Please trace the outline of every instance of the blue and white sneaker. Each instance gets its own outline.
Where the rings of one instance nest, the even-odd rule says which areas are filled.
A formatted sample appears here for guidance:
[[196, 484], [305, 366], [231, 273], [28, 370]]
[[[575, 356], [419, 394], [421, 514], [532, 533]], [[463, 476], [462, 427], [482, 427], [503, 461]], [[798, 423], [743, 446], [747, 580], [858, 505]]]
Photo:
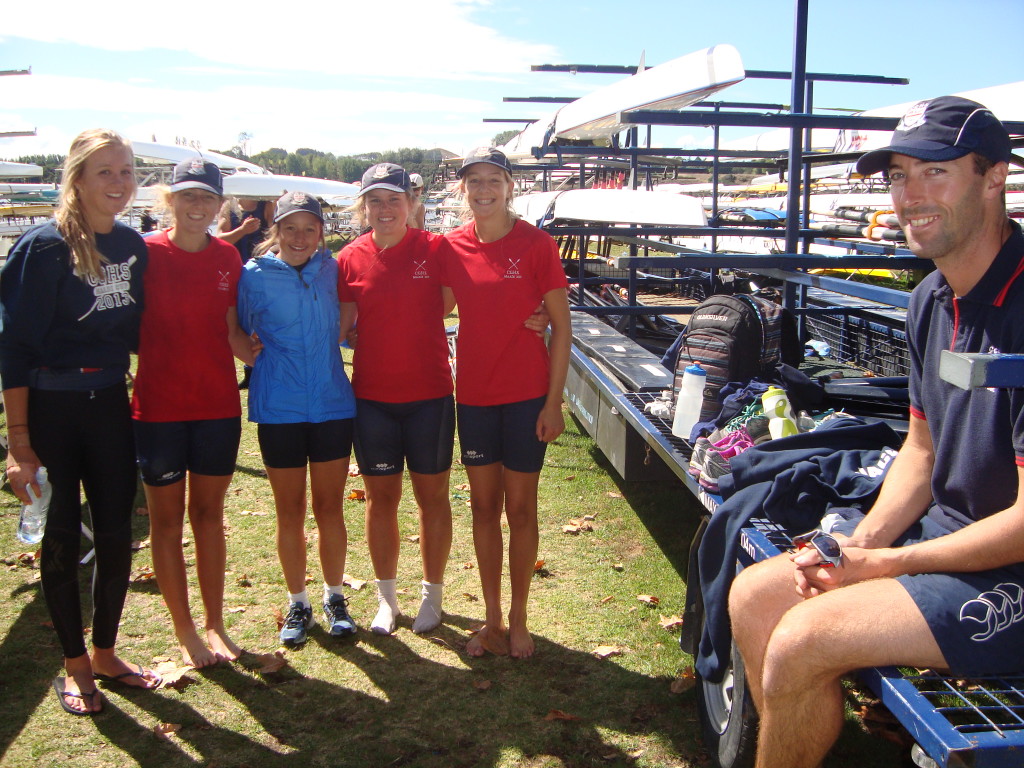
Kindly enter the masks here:
[[331, 595], [328, 601], [323, 604], [326, 624], [330, 635], [334, 637], [346, 637], [356, 634], [357, 627], [347, 610], [347, 599], [340, 595]]
[[283, 645], [302, 645], [308, 640], [308, 629], [312, 627], [314, 623], [312, 608], [304, 605], [300, 601], [291, 604], [283, 626], [280, 633], [280, 640]]

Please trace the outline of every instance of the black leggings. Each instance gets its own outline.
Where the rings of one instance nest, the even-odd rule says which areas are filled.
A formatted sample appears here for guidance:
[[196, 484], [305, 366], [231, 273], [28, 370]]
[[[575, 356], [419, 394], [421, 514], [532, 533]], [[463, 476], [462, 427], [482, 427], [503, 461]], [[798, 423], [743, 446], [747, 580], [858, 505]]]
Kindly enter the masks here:
[[48, 473], [53, 490], [41, 551], [41, 583], [50, 616], [67, 659], [86, 654], [78, 577], [82, 514], [79, 487], [83, 488], [90, 507], [96, 556], [92, 584], [93, 609], [92, 640], [94, 647], [105, 649], [114, 647], [129, 580], [131, 563], [131, 515], [137, 480], [130, 410], [124, 382], [92, 392], [29, 390], [29, 429], [32, 446]]

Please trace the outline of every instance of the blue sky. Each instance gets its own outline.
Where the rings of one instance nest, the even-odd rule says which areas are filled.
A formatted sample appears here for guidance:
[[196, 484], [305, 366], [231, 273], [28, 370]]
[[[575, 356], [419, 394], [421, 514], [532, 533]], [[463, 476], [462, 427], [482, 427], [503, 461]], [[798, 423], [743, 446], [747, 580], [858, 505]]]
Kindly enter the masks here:
[[[382, 2], [276, 3], [261, 12], [254, 3], [188, 0], [142, 5], [96, 1], [52, 0], [46, 3], [6, 2], [0, 26], [0, 70], [32, 68], [33, 75], [0, 78], [0, 131], [37, 129], [36, 138], [0, 139], [0, 159], [39, 152], [65, 152], [73, 136], [85, 128], [111, 126], [131, 138], [171, 143], [181, 136], [208, 149], [228, 149], [243, 131], [252, 134], [251, 149], [311, 147], [343, 155], [408, 146], [441, 146], [462, 153], [511, 125], [481, 123], [483, 117], [538, 117], [551, 107], [501, 102], [502, 96], [581, 95], [615, 80], [616, 76], [531, 73], [528, 66], [540, 63], [636, 64], [644, 51], [648, 65], [656, 64], [717, 43], [736, 45], [748, 69], [790, 69], [795, 1], [787, 0], [734, 0], [718, 3], [690, 0], [558, 2], [554, 0], [386, 0]], [[909, 77], [910, 86], [818, 85], [815, 106], [865, 109], [1024, 79], [1024, 46], [1007, 31], [1024, 29], [1024, 0], [859, 0], [855, 3], [811, 0], [808, 70]], [[721, 93], [727, 100], [789, 102], [787, 83], [748, 80]], [[689, 129], [658, 129], [656, 144], [705, 146], [705, 132]]]

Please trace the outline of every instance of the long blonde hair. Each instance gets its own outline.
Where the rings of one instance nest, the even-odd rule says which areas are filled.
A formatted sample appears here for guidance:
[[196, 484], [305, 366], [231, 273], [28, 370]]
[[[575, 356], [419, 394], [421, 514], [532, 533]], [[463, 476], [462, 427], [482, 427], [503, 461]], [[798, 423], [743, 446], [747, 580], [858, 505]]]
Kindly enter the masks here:
[[88, 159], [97, 151], [112, 147], [125, 149], [133, 156], [131, 143], [113, 130], [106, 129], [90, 129], [79, 134], [73, 141], [65, 162], [59, 199], [55, 215], [58, 230], [67, 244], [71, 255], [71, 265], [76, 275], [94, 277], [99, 279], [103, 278], [102, 265], [108, 261], [97, 247], [95, 233], [89, 224], [76, 185], [83, 173]]

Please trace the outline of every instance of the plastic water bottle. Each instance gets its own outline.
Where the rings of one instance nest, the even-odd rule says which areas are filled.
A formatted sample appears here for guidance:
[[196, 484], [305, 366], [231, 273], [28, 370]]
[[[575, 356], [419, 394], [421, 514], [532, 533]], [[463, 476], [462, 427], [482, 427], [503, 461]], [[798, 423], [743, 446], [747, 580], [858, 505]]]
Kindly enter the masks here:
[[765, 414], [769, 417], [769, 430], [772, 439], [798, 434], [798, 429], [785, 391], [778, 387], [772, 386], [761, 396]]
[[692, 430], [699, 418], [703, 402], [703, 393], [706, 381], [706, 371], [697, 364], [693, 363], [685, 368], [680, 390], [677, 396], [672, 426], [672, 433], [677, 437], [688, 441]]
[[48, 480], [46, 467], [40, 466], [37, 471], [35, 480], [41, 491], [40, 496], [36, 496], [30, 483], [26, 489], [31, 500], [30, 504], [23, 505], [21, 513], [17, 535], [18, 540], [26, 544], [34, 545], [39, 543], [43, 537], [48, 510], [52, 494], [52, 487]]

